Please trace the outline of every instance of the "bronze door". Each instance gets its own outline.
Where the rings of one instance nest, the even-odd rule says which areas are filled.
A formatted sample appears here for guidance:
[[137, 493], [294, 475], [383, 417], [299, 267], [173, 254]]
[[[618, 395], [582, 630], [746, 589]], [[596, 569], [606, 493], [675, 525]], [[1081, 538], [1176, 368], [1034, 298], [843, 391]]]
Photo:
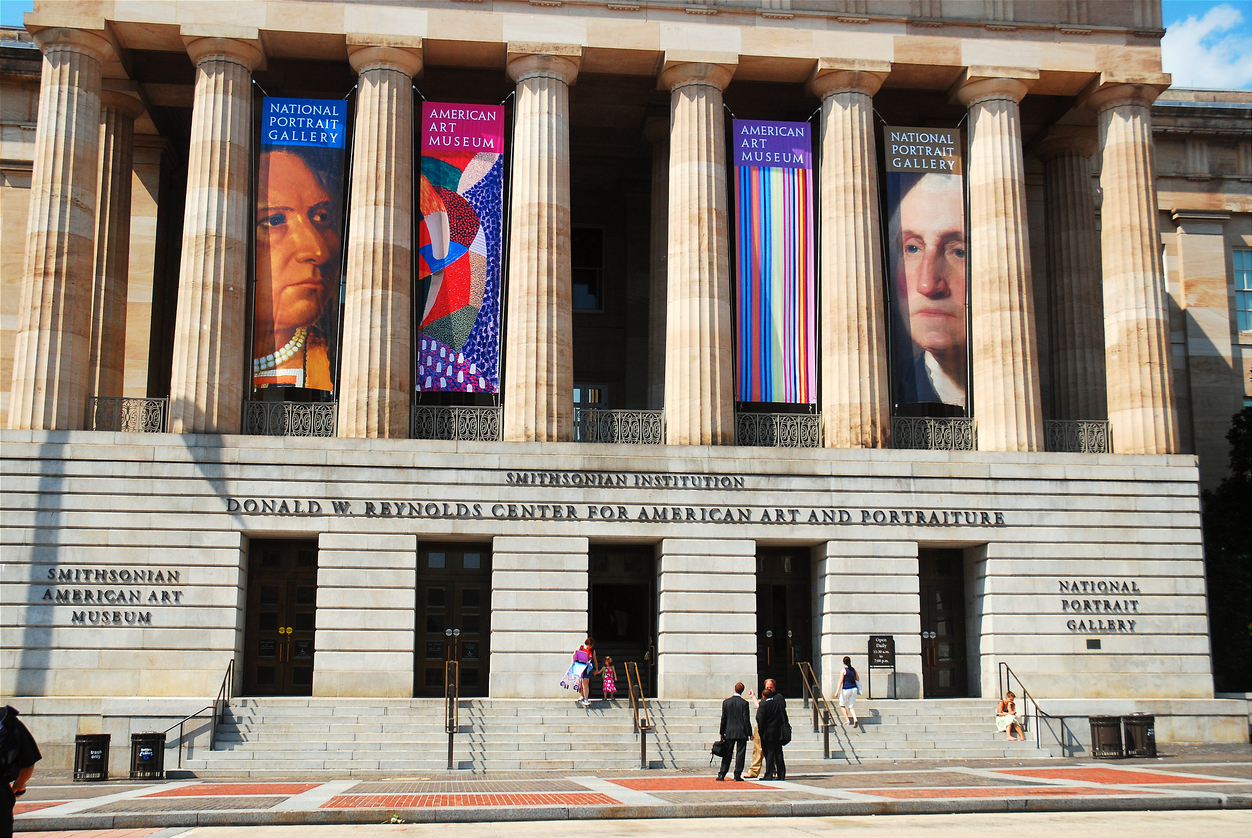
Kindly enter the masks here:
[[[653, 548], [616, 545], [592, 545], [589, 554], [589, 633], [595, 640], [598, 660], [602, 666], [608, 657], [613, 658], [618, 698], [627, 696], [626, 662], [632, 662], [637, 666], [645, 697], [655, 697], [655, 642], [657, 603], [655, 591], [656, 565]], [[591, 683], [592, 696], [601, 696], [602, 680], [597, 677]]]
[[244, 659], [244, 693], [250, 695], [308, 696], [312, 694], [314, 661], [317, 573], [317, 542], [253, 540], [250, 545]]
[[487, 696], [490, 628], [490, 545], [439, 545], [431, 544], [420, 548], [417, 588], [417, 644], [415, 665], [414, 696], [444, 696], [445, 661], [456, 658], [460, 663], [460, 696]]
[[923, 673], [924, 697], [957, 697], [967, 695], [964, 599], [963, 556], [960, 550], [919, 551]]
[[762, 689], [766, 679], [773, 678], [784, 698], [800, 697], [803, 691], [801, 678], [796, 663], [811, 662], [811, 641], [812, 637], [810, 556], [807, 547], [792, 551], [762, 551], [757, 557], [757, 653], [758, 689]]

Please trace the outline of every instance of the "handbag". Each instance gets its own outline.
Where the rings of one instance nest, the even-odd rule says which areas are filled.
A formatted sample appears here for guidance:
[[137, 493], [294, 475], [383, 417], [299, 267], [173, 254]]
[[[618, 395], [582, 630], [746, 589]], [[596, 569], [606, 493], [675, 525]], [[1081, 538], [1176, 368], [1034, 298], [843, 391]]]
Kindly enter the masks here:
[[781, 745], [785, 746], [792, 741], [792, 729], [788, 718], [784, 715], [781, 728], [781, 737], [779, 741]]
[[856, 690], [858, 695], [863, 694], [863, 687], [862, 682], [858, 679], [856, 682]]
[[714, 758], [724, 758], [729, 751], [729, 745], [725, 740], [719, 740], [712, 742], [710, 762], [711, 764]]

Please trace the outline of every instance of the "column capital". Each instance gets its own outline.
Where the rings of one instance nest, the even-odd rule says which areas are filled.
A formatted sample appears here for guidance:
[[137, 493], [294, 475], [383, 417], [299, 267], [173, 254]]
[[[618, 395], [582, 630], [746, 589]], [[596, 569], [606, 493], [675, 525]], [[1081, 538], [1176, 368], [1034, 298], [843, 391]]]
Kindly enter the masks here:
[[397, 71], [411, 78], [416, 77], [423, 69], [423, 41], [421, 37], [389, 36], [374, 36], [347, 34], [346, 39], [349, 63], [359, 75], [371, 70], [382, 69]]
[[44, 53], [56, 48], [75, 50], [91, 56], [102, 64], [117, 55], [117, 49], [105, 26], [104, 21], [99, 21], [99, 27], [83, 28], [74, 28], [61, 26], [43, 27], [30, 24], [28, 15], [28, 29], [39, 48]]
[[533, 78], [554, 78], [571, 87], [575, 82], [581, 65], [582, 48], [576, 45], [541, 43], [509, 42], [507, 46], [507, 60], [506, 71], [511, 80], [517, 83]]
[[183, 26], [181, 30], [182, 39], [189, 56], [196, 66], [206, 61], [223, 60], [244, 66], [250, 72], [264, 66], [265, 56], [260, 40], [259, 30], [242, 27], [224, 27], [217, 29]]
[[673, 60], [667, 52], [665, 67], [660, 76], [659, 82], [661, 87], [670, 91], [689, 85], [702, 85], [716, 87], [720, 92], [729, 84], [737, 68], [737, 56], [731, 61], [691, 61]]
[[101, 94], [100, 100], [102, 109], [110, 109], [118, 112], [133, 120], [139, 117], [144, 111], [145, 107], [143, 102], [135, 96], [122, 91], [104, 89]]
[[966, 68], [952, 89], [951, 96], [968, 108], [982, 102], [998, 99], [1009, 99], [1018, 104], [1038, 78], [1038, 71], [1024, 68], [971, 66]]
[[844, 92], [857, 92], [871, 97], [876, 94], [891, 71], [891, 63], [886, 61], [833, 59], [819, 59], [808, 84], [809, 90], [820, 99]]
[[1053, 125], [1049, 127], [1044, 137], [1032, 145], [1030, 152], [1039, 159], [1045, 161], [1067, 156], [1091, 157], [1095, 154], [1098, 145], [1094, 127]]
[[1123, 105], [1134, 104], [1149, 107], [1163, 91], [1170, 86], [1171, 77], [1167, 74], [1153, 74], [1139, 79], [1115, 81], [1098, 80], [1079, 97], [1080, 104], [1096, 113]]

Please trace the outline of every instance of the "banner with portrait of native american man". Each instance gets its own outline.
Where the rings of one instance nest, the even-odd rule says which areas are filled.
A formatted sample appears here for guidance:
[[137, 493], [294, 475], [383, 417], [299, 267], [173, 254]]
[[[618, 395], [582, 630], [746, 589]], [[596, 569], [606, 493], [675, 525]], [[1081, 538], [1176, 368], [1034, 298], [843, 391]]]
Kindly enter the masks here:
[[255, 287], [252, 344], [253, 388], [290, 387], [332, 392], [337, 351], [341, 246], [343, 233], [342, 202], [347, 106], [343, 99], [330, 100], [265, 97], [262, 106], [262, 126], [257, 173], [255, 228]]
[[967, 281], [965, 191], [959, 130], [887, 127], [884, 131], [888, 272], [888, 283], [893, 304], [892, 378], [896, 404], [943, 404], [965, 409], [967, 405]]
[[499, 387], [502, 223], [503, 217], [503, 163], [505, 108], [501, 106], [425, 102], [422, 108], [418, 274], [421, 305], [417, 339], [416, 390], [424, 392], [498, 393]]
[[733, 120], [733, 146], [735, 211], [736, 397], [737, 401], [809, 404], [816, 402], [815, 301], [815, 261], [812, 182], [812, 143], [808, 122]]

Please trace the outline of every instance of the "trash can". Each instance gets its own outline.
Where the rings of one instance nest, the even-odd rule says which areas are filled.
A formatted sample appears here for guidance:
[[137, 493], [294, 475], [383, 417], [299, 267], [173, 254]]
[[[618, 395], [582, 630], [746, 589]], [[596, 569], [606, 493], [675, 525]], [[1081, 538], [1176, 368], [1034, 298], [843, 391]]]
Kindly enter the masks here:
[[1130, 757], [1149, 757], [1153, 758], [1157, 757], [1153, 714], [1137, 713], [1123, 717], [1125, 745], [1125, 756]]
[[102, 781], [108, 779], [109, 753], [111, 734], [83, 734], [75, 737], [74, 781]]
[[164, 754], [166, 737], [164, 733], [138, 733], [131, 736], [131, 756], [130, 779], [164, 779]]
[[1089, 716], [1091, 740], [1091, 754], [1093, 758], [1102, 759], [1118, 759], [1124, 757], [1122, 739], [1121, 716]]

